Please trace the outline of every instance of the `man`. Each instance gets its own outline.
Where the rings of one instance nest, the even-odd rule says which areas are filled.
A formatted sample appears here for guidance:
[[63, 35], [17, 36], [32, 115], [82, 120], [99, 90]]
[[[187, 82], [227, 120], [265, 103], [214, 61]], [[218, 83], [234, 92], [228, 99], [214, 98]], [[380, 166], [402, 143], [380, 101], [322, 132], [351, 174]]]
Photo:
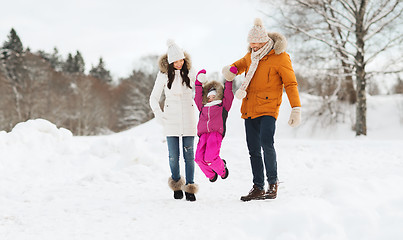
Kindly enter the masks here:
[[[238, 74], [246, 73], [246, 78], [235, 94], [237, 98], [242, 99], [241, 116], [245, 121], [245, 127], [247, 144], [249, 152], [254, 184], [248, 195], [240, 197], [242, 201], [246, 201], [260, 199], [275, 199], [277, 196], [278, 182], [276, 153], [274, 147], [275, 124], [278, 116], [282, 99], [283, 87], [285, 88], [292, 110], [288, 124], [293, 127], [299, 125], [301, 117], [301, 105], [297, 86], [298, 86], [289, 56], [285, 51], [287, 43], [285, 37], [277, 33], [267, 33], [262, 24], [261, 19], [256, 19], [253, 28], [249, 31], [248, 38], [248, 42], [250, 46], [249, 52], [241, 59], [231, 65], [238, 69]], [[223, 74], [226, 79], [234, 75], [229, 70], [230, 66], [223, 67]], [[264, 170], [264, 166], [269, 187], [265, 192]], [[263, 148], [263, 161], [261, 152]]]

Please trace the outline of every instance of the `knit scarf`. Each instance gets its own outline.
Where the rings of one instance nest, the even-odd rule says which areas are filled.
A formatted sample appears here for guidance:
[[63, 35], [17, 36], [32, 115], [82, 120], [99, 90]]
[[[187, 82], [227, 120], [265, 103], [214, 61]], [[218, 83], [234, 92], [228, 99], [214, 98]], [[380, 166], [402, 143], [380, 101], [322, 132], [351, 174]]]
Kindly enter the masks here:
[[273, 40], [269, 38], [269, 41], [261, 48], [257, 51], [255, 52], [252, 48], [251, 59], [251, 64], [245, 78], [240, 87], [236, 92], [235, 95], [238, 99], [243, 99], [246, 95], [246, 90], [256, 70], [260, 60], [270, 52], [274, 44]]

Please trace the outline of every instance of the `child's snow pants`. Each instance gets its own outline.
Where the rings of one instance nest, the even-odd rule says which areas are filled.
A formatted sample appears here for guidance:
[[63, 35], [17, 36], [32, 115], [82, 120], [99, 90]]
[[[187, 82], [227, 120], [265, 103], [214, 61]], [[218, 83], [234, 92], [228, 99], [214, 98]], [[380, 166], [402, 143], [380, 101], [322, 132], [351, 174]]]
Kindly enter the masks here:
[[220, 133], [216, 132], [211, 132], [203, 134], [199, 137], [199, 141], [197, 147], [195, 158], [195, 161], [206, 176], [207, 178], [212, 179], [216, 173], [221, 176], [225, 176], [225, 167], [223, 162], [219, 155], [222, 141], [223, 137]]

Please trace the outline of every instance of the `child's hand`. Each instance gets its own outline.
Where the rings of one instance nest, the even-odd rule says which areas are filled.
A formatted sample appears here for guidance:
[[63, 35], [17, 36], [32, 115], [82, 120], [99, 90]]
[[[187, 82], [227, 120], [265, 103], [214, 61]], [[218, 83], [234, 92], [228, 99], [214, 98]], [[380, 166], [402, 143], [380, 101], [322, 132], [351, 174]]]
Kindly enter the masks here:
[[196, 79], [201, 83], [202, 83], [206, 82], [207, 78], [206, 75], [206, 71], [207, 70], [203, 69], [201, 70], [200, 70], [196, 76]]
[[222, 69], [222, 73], [224, 77], [227, 81], [233, 81], [236, 76], [237, 72], [238, 74], [238, 69], [234, 66], [226, 66]]

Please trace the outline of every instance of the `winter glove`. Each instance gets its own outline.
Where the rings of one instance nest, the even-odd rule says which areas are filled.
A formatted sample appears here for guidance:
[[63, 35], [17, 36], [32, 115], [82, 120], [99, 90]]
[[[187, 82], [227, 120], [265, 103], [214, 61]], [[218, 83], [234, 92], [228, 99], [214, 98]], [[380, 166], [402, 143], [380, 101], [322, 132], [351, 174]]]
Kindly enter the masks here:
[[246, 97], [247, 93], [247, 92], [241, 89], [238, 89], [235, 93], [235, 95], [237, 98], [241, 100]]
[[238, 74], [238, 69], [236, 67], [232, 66], [225, 66], [224, 68], [223, 66], [222, 73], [224, 77], [227, 81], [233, 81], [236, 76], [237, 72]]
[[197, 79], [200, 83], [204, 84], [203, 83], [207, 81], [206, 72], [206, 71], [207, 70], [204, 69], [200, 70], [196, 76], [196, 81]]
[[301, 120], [301, 107], [293, 107], [292, 109], [288, 123], [291, 127], [295, 127], [299, 125]]

